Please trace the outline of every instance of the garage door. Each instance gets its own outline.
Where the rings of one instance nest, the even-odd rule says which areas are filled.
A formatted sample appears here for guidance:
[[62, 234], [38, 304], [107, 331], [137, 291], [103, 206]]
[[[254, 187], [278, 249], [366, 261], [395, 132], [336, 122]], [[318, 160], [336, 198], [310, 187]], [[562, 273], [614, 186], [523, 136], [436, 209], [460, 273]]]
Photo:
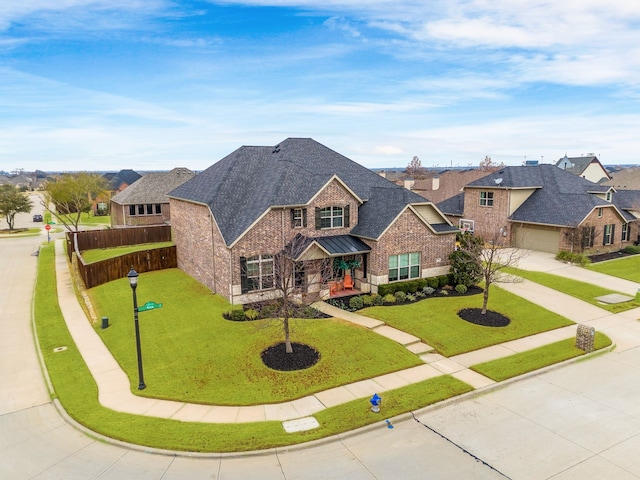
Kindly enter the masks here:
[[520, 248], [552, 253], [557, 253], [559, 250], [560, 238], [560, 234], [559, 230], [530, 227], [531, 226], [519, 226], [514, 229], [515, 233], [515, 245]]

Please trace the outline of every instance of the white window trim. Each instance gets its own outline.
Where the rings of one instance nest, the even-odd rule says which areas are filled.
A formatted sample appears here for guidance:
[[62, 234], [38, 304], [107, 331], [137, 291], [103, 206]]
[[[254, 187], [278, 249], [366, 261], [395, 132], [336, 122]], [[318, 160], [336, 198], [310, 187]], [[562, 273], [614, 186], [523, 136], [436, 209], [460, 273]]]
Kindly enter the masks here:
[[[480, 206], [487, 207], [493, 207], [494, 203], [494, 192], [488, 191], [480, 191]], [[485, 197], [483, 197], [483, 194], [485, 194]]]
[[[321, 209], [320, 213], [321, 225], [321, 229], [324, 230], [332, 229], [343, 228], [344, 224], [344, 207], [332, 206], [330, 207], [326, 207]], [[322, 226], [322, 221], [329, 219], [331, 226]], [[340, 225], [335, 225], [336, 221], [339, 217], [340, 221]], [[340, 210], [340, 215], [336, 214], [337, 210]], [[327, 213], [331, 215], [324, 215]], [[328, 210], [330, 212], [325, 212]]]

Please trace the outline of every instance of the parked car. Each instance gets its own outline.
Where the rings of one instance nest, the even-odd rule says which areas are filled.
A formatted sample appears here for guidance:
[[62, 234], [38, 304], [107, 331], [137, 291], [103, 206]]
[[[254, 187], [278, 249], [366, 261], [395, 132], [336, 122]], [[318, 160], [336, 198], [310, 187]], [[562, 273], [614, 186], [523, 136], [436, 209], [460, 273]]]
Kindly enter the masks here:
[[35, 214], [34, 216], [33, 214], [33, 222], [42, 222], [43, 220], [43, 216], [39, 214]]

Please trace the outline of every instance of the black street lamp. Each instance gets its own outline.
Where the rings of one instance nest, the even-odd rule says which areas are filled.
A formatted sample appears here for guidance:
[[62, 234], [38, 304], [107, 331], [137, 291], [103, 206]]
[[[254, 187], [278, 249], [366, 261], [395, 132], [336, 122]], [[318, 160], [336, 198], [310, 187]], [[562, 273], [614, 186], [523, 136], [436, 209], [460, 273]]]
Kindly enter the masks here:
[[136, 290], [137, 286], [138, 274], [132, 266], [130, 271], [127, 276], [132, 290], [133, 298], [134, 321], [136, 342], [138, 371], [139, 381], [138, 389], [142, 390], [146, 388], [144, 381], [140, 338], [138, 316], [138, 310]]

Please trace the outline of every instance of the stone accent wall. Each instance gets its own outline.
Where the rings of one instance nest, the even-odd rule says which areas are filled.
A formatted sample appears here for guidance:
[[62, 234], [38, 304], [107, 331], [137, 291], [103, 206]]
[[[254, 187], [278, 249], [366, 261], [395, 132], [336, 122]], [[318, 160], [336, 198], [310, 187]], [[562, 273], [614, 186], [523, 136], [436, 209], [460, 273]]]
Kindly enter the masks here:
[[[500, 234], [500, 228], [506, 228], [508, 237], [510, 235], [510, 231], [508, 219], [509, 203], [509, 191], [502, 189], [495, 189], [465, 188], [464, 213], [464, 218], [474, 220], [474, 235], [481, 237], [487, 241], [495, 237]], [[493, 206], [489, 207], [480, 205], [480, 191], [493, 192]]]

